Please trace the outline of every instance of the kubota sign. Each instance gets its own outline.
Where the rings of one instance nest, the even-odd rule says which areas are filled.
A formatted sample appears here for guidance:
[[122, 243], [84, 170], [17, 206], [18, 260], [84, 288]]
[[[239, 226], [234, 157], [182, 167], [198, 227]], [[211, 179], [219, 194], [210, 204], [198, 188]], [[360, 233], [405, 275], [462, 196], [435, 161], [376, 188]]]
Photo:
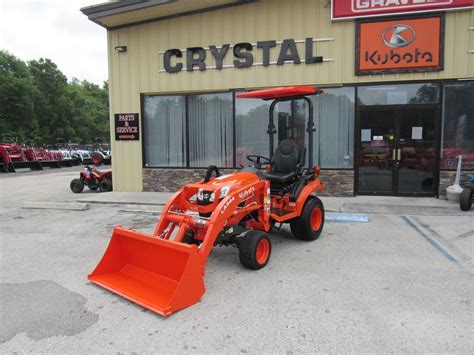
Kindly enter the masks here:
[[332, 0], [332, 20], [344, 19], [401, 14], [439, 11], [456, 10], [466, 8], [474, 8], [474, 0]]
[[356, 75], [398, 72], [438, 71], [443, 69], [443, 15], [429, 17], [381, 21], [365, 20], [357, 23], [356, 69]]

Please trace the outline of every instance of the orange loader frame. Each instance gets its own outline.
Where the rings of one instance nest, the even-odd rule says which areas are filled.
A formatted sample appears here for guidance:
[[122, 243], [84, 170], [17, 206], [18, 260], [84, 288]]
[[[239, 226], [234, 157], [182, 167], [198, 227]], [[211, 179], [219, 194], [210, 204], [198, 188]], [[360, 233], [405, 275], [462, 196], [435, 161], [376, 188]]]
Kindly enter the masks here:
[[[157, 313], [166, 316], [198, 302], [205, 291], [204, 281], [205, 265], [214, 245], [238, 245], [242, 265], [252, 269], [259, 269], [265, 266], [270, 256], [271, 246], [267, 234], [275, 223], [291, 223], [300, 239], [315, 240], [321, 232], [324, 224], [324, 208], [315, 193], [325, 187], [318, 177], [320, 168], [312, 166], [312, 134], [314, 130], [311, 101], [304, 95], [315, 94], [317, 89], [310, 87], [292, 87], [256, 91], [242, 94], [241, 97], [257, 97], [274, 100], [271, 106], [269, 127], [270, 139], [270, 157], [273, 153], [273, 109], [278, 101], [306, 99], [310, 106], [308, 129], [309, 137], [309, 167], [299, 175], [302, 187], [296, 198], [291, 198], [289, 190], [273, 194], [271, 182], [254, 171], [242, 171], [221, 177], [217, 167], [209, 166], [204, 180], [184, 186], [169, 199], [151, 236], [119, 226], [115, 227], [108, 247], [102, 259], [88, 278], [92, 282]], [[308, 226], [310, 235], [305, 234]]]

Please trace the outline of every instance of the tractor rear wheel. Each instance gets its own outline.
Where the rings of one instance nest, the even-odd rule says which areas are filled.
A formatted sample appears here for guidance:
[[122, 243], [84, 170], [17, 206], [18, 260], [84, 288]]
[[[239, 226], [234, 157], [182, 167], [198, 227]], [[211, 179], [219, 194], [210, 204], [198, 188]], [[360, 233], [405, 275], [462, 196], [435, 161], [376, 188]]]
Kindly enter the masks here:
[[257, 230], [251, 230], [244, 235], [240, 240], [239, 249], [239, 256], [241, 264], [246, 268], [254, 270], [258, 270], [266, 266], [269, 260], [271, 253], [271, 244], [270, 240], [265, 232]]
[[100, 183], [99, 188], [101, 192], [107, 192], [112, 191], [112, 181], [108, 180], [104, 180]]
[[73, 179], [70, 184], [70, 189], [75, 193], [80, 193], [82, 192], [84, 188], [84, 184], [82, 180], [78, 178], [74, 179]]
[[322, 231], [324, 226], [324, 222], [325, 214], [323, 203], [320, 199], [315, 197], [307, 200], [304, 206], [300, 217], [295, 220], [296, 221], [290, 223], [290, 227], [293, 235], [297, 238], [301, 240], [309, 241], [313, 241], [317, 239], [320, 235]]
[[461, 210], [466, 211], [470, 210], [472, 206], [472, 188], [464, 188], [460, 198], [460, 206]]

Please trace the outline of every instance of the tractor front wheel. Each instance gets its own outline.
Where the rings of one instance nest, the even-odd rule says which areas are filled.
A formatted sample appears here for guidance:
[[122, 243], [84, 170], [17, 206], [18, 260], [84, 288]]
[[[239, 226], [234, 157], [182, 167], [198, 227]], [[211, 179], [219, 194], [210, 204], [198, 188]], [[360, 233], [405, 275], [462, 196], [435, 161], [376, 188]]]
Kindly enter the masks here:
[[472, 189], [470, 188], [464, 188], [460, 198], [460, 206], [461, 210], [466, 211], [470, 210], [472, 206]]
[[244, 235], [240, 240], [239, 249], [239, 256], [241, 264], [246, 268], [254, 270], [258, 270], [266, 266], [269, 260], [271, 253], [271, 244], [270, 240], [265, 232], [257, 230], [251, 230]]
[[82, 180], [78, 178], [74, 179], [73, 179], [70, 184], [70, 189], [75, 193], [80, 193], [82, 192], [84, 188], [84, 184]]
[[307, 200], [304, 206], [300, 217], [293, 222], [289, 224], [293, 235], [297, 238], [301, 240], [309, 241], [313, 241], [317, 239], [320, 235], [322, 231], [324, 226], [324, 222], [325, 214], [323, 203], [320, 199], [315, 197]]

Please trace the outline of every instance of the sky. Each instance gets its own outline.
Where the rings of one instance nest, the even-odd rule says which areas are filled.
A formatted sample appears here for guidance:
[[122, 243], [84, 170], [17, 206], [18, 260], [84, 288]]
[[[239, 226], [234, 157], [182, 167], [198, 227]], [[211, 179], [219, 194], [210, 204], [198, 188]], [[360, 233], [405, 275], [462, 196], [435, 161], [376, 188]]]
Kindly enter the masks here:
[[50, 58], [69, 79], [75, 78], [92, 82], [101, 86], [108, 77], [107, 69], [106, 30], [102, 27], [90, 21], [80, 12], [80, 8], [87, 6], [104, 2], [104, 0], [0, 0], [0, 49], [7, 51], [24, 61]]

